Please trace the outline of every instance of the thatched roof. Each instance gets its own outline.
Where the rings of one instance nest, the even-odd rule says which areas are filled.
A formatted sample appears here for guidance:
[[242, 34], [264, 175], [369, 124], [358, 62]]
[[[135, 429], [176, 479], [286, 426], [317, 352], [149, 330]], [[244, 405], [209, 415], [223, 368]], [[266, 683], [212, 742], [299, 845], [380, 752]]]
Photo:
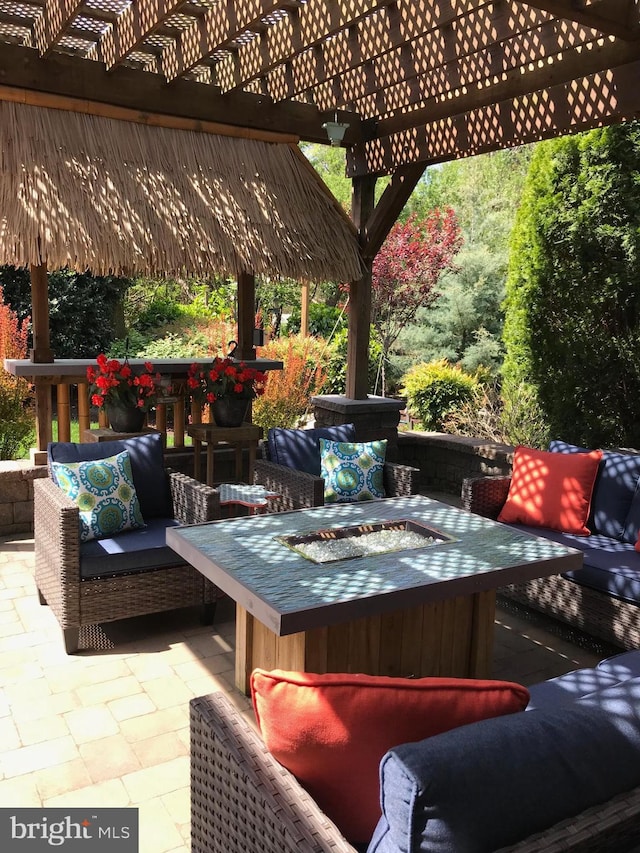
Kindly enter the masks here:
[[258, 274], [316, 280], [351, 280], [360, 278], [362, 267], [354, 230], [293, 142], [274, 142], [162, 127], [18, 103], [0, 102], [0, 262], [22, 266], [46, 262], [50, 270], [66, 266], [99, 274], [195, 274], [252, 272]]

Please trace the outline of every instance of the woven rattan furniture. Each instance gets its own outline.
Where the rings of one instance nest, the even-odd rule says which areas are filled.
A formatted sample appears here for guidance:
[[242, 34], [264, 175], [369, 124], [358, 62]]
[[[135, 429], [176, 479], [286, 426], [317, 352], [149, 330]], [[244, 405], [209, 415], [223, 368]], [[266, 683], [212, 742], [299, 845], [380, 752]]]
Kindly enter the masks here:
[[[274, 463], [270, 459], [267, 441], [262, 441], [260, 445], [262, 456], [255, 461], [254, 482], [279, 495], [269, 503], [269, 512], [279, 512], [324, 505], [324, 481], [321, 477]], [[413, 467], [387, 462], [383, 472], [385, 493], [387, 497], [393, 497], [414, 494], [418, 491], [419, 470]]]
[[[36, 480], [34, 501], [35, 579], [41, 603], [50, 605], [62, 629], [67, 652], [72, 653], [78, 649], [81, 629], [83, 629], [83, 644], [89, 644], [98, 624], [134, 616], [196, 605], [203, 606], [203, 619], [212, 621], [218, 590], [201, 574], [176, 556], [175, 565], [112, 576], [81, 579], [80, 566], [80, 531], [78, 506], [49, 478]], [[179, 473], [166, 473], [169, 478], [174, 518], [186, 525], [219, 518], [219, 495], [215, 490]]]
[[[355, 848], [350, 845], [291, 774], [271, 757], [258, 734], [224, 694], [219, 693], [192, 699], [190, 708], [191, 756], [191, 853], [355, 853]], [[560, 853], [567, 850], [576, 853], [621, 853], [634, 849], [640, 837], [640, 789], [635, 789], [502, 850], [501, 853]]]
[[[640, 606], [618, 599], [575, 582], [558, 574], [507, 586], [498, 590], [500, 594], [569, 624], [589, 634], [626, 649], [640, 648]], [[507, 497], [511, 478], [507, 475], [466, 479], [462, 487], [462, 506], [469, 511], [491, 519], [496, 519]]]

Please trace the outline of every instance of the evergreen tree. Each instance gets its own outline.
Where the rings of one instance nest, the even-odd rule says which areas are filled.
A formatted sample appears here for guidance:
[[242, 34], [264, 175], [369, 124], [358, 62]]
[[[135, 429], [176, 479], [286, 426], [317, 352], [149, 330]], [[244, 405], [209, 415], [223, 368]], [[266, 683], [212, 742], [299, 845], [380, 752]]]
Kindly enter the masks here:
[[506, 305], [507, 313], [504, 336], [507, 353], [504, 368], [506, 393], [522, 382], [531, 386], [547, 422], [550, 435], [590, 446], [640, 445], [640, 259], [640, 123], [632, 122], [540, 144], [534, 156], [512, 241]]

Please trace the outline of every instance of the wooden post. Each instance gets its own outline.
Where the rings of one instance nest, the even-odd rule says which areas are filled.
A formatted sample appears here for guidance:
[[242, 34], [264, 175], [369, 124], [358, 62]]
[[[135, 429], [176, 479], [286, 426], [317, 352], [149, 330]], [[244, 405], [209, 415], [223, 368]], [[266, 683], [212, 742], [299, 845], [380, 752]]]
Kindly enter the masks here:
[[[48, 284], [46, 263], [38, 265], [31, 265], [30, 269], [32, 300], [33, 347], [30, 352], [30, 358], [33, 363], [50, 363], [55, 360], [50, 345], [48, 297]], [[36, 379], [35, 384], [36, 451], [41, 452], [46, 451], [47, 445], [52, 439], [52, 386], [47, 382], [41, 382]]]
[[[371, 315], [371, 272], [372, 260], [367, 260], [367, 272], [361, 279], [350, 284], [346, 390], [346, 397], [353, 399], [368, 399], [368, 358]], [[352, 215], [358, 233], [360, 244], [364, 245], [366, 238], [366, 225], [373, 211], [376, 180], [375, 176], [353, 178]]]
[[77, 389], [78, 399], [78, 416], [80, 440], [82, 441], [85, 431], [90, 429], [91, 425], [90, 411], [89, 388], [87, 383], [78, 383]]
[[57, 384], [57, 409], [58, 431], [58, 441], [68, 442], [71, 440], [70, 417], [70, 388], [68, 384], [64, 383]]
[[302, 282], [301, 291], [301, 315], [300, 334], [306, 337], [309, 333], [309, 281]]
[[238, 323], [238, 347], [236, 353], [236, 358], [248, 360], [255, 359], [256, 354], [253, 342], [253, 335], [255, 323], [255, 277], [252, 273], [242, 272], [238, 275], [237, 283]]

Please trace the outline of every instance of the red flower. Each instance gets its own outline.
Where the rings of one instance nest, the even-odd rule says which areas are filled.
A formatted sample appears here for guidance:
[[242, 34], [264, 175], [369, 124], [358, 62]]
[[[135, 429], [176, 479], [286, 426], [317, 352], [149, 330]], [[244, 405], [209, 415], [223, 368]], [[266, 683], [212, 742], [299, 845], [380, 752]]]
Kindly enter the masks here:
[[145, 372], [136, 374], [126, 358], [122, 363], [116, 359], [108, 359], [104, 354], [100, 354], [96, 360], [98, 370], [92, 366], [87, 367], [87, 378], [90, 385], [90, 397], [93, 405], [101, 406], [107, 403], [118, 402], [122, 404], [140, 408], [146, 411], [154, 405], [162, 390], [160, 373], [154, 373], [153, 365], [149, 362], [144, 363]]

